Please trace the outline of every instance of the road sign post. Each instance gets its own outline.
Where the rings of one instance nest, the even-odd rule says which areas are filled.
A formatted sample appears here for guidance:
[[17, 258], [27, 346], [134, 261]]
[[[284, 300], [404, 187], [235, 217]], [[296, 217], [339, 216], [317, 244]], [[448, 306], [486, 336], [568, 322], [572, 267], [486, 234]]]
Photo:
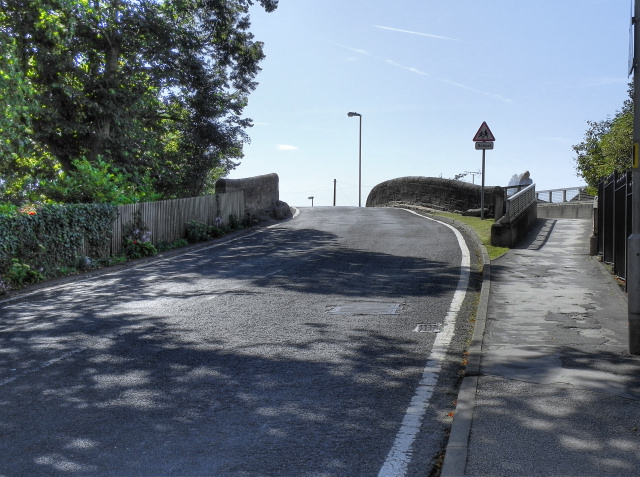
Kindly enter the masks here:
[[480, 214], [481, 220], [484, 220], [485, 176], [485, 156], [486, 150], [492, 150], [494, 145], [495, 138], [488, 126], [486, 122], [483, 122], [473, 139], [475, 143], [475, 150], [482, 150], [482, 176]]

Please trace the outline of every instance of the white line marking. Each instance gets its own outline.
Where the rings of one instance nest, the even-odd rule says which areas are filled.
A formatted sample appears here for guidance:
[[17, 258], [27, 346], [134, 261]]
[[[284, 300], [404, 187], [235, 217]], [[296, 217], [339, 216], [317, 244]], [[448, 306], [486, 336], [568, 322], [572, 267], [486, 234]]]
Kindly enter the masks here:
[[450, 225], [421, 215], [407, 209], [407, 211], [426, 219], [435, 221], [444, 225], [452, 230], [456, 236], [462, 255], [459, 281], [441, 331], [436, 337], [428, 360], [424, 368], [422, 377], [406, 413], [393, 445], [377, 477], [401, 477], [406, 475], [411, 458], [413, 445], [432, 396], [449, 346], [454, 334], [456, 318], [464, 300], [469, 283], [470, 269], [470, 254], [462, 235], [457, 229]]

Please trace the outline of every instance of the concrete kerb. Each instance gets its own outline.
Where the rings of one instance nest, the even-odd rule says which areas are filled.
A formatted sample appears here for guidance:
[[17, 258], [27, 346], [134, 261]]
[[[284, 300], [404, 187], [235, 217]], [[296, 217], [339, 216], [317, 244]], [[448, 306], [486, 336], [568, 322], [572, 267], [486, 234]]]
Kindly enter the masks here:
[[476, 313], [476, 319], [471, 341], [465, 374], [458, 393], [457, 402], [451, 429], [440, 474], [441, 477], [463, 477], [466, 466], [469, 438], [475, 405], [484, 335], [486, 324], [491, 278], [491, 266], [488, 252], [473, 229], [467, 225], [451, 218], [429, 214], [423, 207], [404, 207], [403, 208], [423, 212], [431, 218], [454, 226], [463, 232], [476, 243], [482, 254], [482, 262], [483, 270], [480, 297]]
[[477, 391], [483, 342], [486, 324], [491, 278], [491, 267], [489, 257], [485, 247], [481, 244], [483, 267], [483, 274], [480, 297], [476, 313], [476, 319], [470, 347], [466, 372], [459, 390], [456, 407], [441, 473], [441, 477], [459, 477], [464, 475], [467, 458], [468, 445]]
[[590, 258], [597, 263], [601, 271], [607, 279], [615, 286], [613, 288], [618, 291], [615, 292], [625, 301], [628, 302], [628, 296], [626, 292], [622, 290], [622, 289], [612, 272], [596, 255]]

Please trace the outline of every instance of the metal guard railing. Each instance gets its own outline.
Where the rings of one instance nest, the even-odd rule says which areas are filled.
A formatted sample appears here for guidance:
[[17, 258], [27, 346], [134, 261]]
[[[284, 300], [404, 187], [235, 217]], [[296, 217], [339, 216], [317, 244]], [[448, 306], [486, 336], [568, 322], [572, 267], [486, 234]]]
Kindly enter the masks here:
[[517, 193], [506, 198], [506, 216], [509, 222], [510, 222], [527, 209], [531, 204], [536, 202], [537, 200], [535, 189], [535, 184], [531, 184]]
[[575, 187], [559, 189], [543, 190], [536, 192], [539, 203], [552, 203], [575, 202], [593, 202], [594, 197], [588, 194], [585, 186], [578, 186], [580, 187]]

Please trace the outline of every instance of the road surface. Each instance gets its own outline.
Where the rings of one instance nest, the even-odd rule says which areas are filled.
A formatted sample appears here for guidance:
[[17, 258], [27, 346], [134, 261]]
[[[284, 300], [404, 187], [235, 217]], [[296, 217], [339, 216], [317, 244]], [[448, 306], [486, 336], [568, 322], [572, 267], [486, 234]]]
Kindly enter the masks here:
[[466, 316], [450, 311], [464, 295], [469, 268], [466, 246], [450, 227], [400, 209], [318, 208], [305, 208], [292, 220], [186, 253], [148, 262], [140, 266], [48, 288], [0, 302], [0, 475], [5, 476], [171, 476], [315, 476], [429, 475], [443, 449], [470, 324]]

